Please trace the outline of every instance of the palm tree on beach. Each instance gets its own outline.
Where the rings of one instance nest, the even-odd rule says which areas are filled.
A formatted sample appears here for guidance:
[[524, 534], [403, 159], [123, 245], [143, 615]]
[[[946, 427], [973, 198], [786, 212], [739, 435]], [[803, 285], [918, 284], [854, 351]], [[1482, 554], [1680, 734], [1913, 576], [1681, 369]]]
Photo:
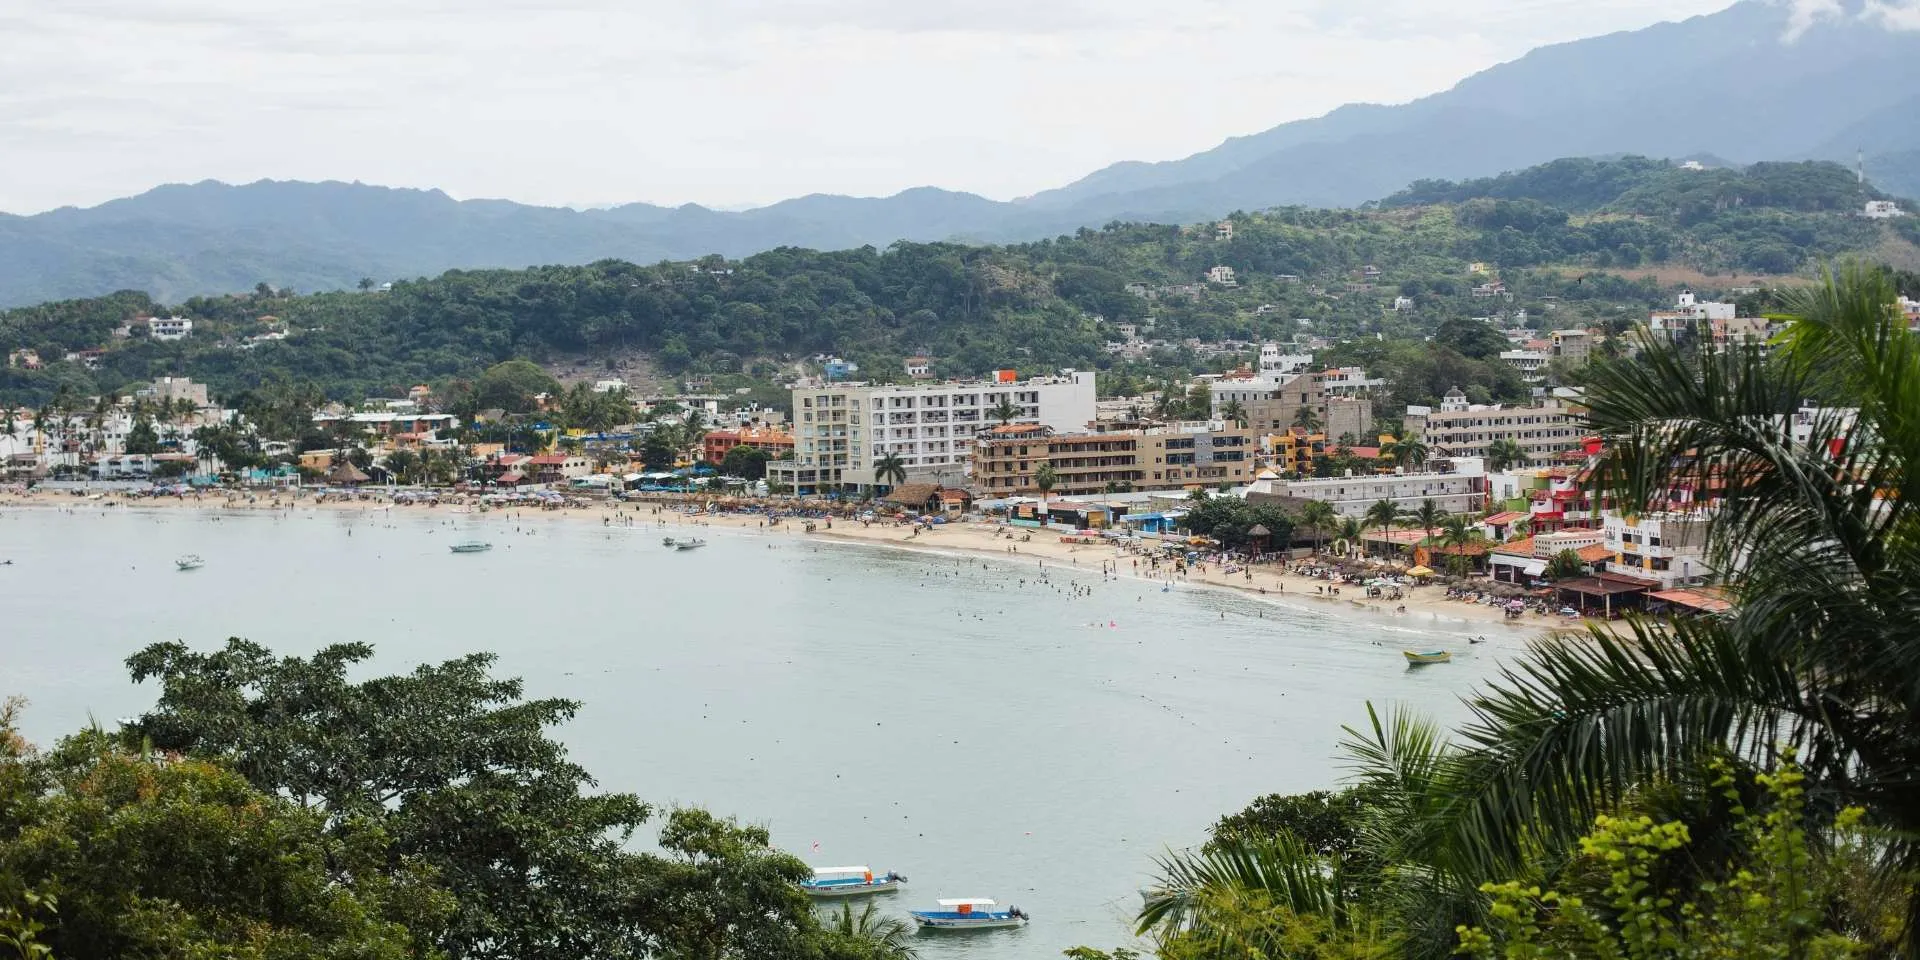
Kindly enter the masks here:
[[1437, 528], [1441, 531], [1441, 544], [1453, 552], [1448, 558], [1449, 572], [1458, 575], [1465, 575], [1472, 562], [1467, 556], [1463, 548], [1472, 546], [1485, 539], [1468, 516], [1455, 514], [1442, 517]]
[[1364, 524], [1359, 520], [1350, 517], [1341, 519], [1335, 540], [1335, 551], [1338, 555], [1347, 556], [1357, 549], [1363, 550], [1362, 540], [1364, 532]]
[[1424, 536], [1422, 543], [1433, 538], [1433, 532], [1447, 516], [1432, 499], [1424, 499], [1419, 507], [1412, 515], [1413, 522], [1423, 530]]
[[[1589, 422], [1607, 444], [1593, 481], [1597, 493], [1648, 510], [1678, 510], [1666, 491], [1712, 476], [1723, 494], [1714, 512], [1701, 516], [1707, 561], [1726, 585], [1735, 607], [1720, 616], [1630, 622], [1624, 634], [1598, 627], [1582, 638], [1542, 641], [1473, 700], [1456, 794], [1432, 825], [1495, 870], [1520, 862], [1525, 849], [1571, 837], [1646, 784], [1674, 782], [1718, 754], [1766, 767], [1794, 748], [1809, 800], [1831, 810], [1858, 805], [1881, 838], [1876, 863], [1890, 876], [1912, 877], [1920, 867], [1920, 649], [1912, 628], [1920, 618], [1920, 519], [1901, 496], [1920, 464], [1920, 343], [1907, 332], [1890, 277], [1877, 268], [1849, 264], [1786, 296], [1789, 323], [1768, 354], [1757, 347], [1714, 352], [1647, 339], [1637, 359], [1598, 364], [1588, 387]], [[1907, 884], [1904, 900], [1890, 905], [1904, 922], [1906, 956], [1920, 952], [1920, 888]], [[1801, 417], [1807, 397], [1844, 398], [1848, 410], [1825, 408]]]
[[[1363, 526], [1373, 526], [1384, 532], [1389, 531], [1398, 521], [1401, 515], [1401, 508], [1391, 499], [1381, 499], [1370, 506], [1366, 512]], [[1364, 554], [1364, 543], [1361, 550]]]
[[1319, 553], [1326, 532], [1333, 529], [1339, 520], [1337, 512], [1330, 502], [1319, 500], [1313, 500], [1303, 505], [1300, 516], [1300, 522], [1313, 529], [1315, 540], [1315, 552]]
[[1045, 514], [1047, 496], [1056, 484], [1058, 479], [1056, 472], [1051, 462], [1043, 462], [1036, 470], [1034, 476], [1034, 485], [1041, 492], [1042, 510]]
[[907, 471], [903, 460], [897, 453], [890, 451], [875, 460], [874, 465], [876, 481], [891, 488], [905, 482], [907, 478]]

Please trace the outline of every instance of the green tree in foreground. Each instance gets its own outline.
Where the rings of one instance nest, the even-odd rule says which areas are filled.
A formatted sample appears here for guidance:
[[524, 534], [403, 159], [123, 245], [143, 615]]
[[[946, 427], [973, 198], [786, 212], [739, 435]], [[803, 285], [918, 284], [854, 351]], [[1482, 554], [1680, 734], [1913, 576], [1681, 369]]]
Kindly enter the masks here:
[[[125, 740], [228, 765], [255, 790], [284, 796], [338, 845], [375, 830], [388, 842], [371, 847], [353, 875], [392, 884], [425, 870], [450, 897], [452, 908], [432, 942], [449, 957], [548, 960], [659, 958], [695, 960], [789, 957], [860, 958], [868, 945], [826, 935], [796, 883], [810, 872], [800, 860], [772, 850], [767, 832], [687, 808], [670, 812], [661, 827], [658, 853], [632, 853], [626, 843], [653, 811], [632, 794], [590, 792], [595, 783], [546, 732], [572, 716], [579, 705], [566, 699], [522, 700], [520, 681], [491, 677], [492, 655], [477, 654], [395, 676], [348, 679], [373, 652], [364, 643], [328, 646], [310, 657], [276, 657], [256, 643], [235, 639], [207, 654], [173, 643], [151, 645], [128, 661], [135, 678], [160, 682], [159, 702], [130, 727]], [[128, 848], [117, 856], [146, 856], [144, 849]]]
[[1676, 861], [1692, 853], [1693, 838], [1685, 822], [1658, 822], [1646, 815], [1598, 816], [1592, 832], [1580, 839], [1577, 859], [1564, 878], [1575, 886], [1563, 891], [1520, 880], [1486, 884], [1481, 891], [1493, 898], [1487, 927], [1460, 927], [1461, 955], [1480, 960], [1531, 960], [1548, 957], [1609, 957], [1672, 960], [1745, 960], [1771, 957], [1834, 960], [1867, 955], [1868, 943], [1833, 927], [1828, 902], [1846, 893], [1848, 860], [1863, 861], [1871, 843], [1859, 826], [1863, 810], [1844, 809], [1826, 832], [1839, 846], [1824, 851], [1816, 847], [1804, 825], [1807, 817], [1802, 774], [1793, 763], [1755, 777], [1771, 801], [1766, 812], [1747, 813], [1729, 768], [1721, 762], [1720, 786], [1737, 817], [1744, 855], [1691, 890], [1676, 883]]
[[435, 888], [433, 870], [414, 860], [386, 861], [390, 839], [375, 821], [352, 817], [329, 828], [324, 815], [263, 791], [217, 763], [122, 747], [97, 731], [83, 732], [40, 756], [14, 734], [12, 707], [0, 717], [0, 897], [19, 904], [0, 909], [0, 940], [22, 957], [214, 957], [259, 960], [299, 957], [349, 957], [388, 960], [441, 955], [431, 946], [452, 913], [452, 898]]

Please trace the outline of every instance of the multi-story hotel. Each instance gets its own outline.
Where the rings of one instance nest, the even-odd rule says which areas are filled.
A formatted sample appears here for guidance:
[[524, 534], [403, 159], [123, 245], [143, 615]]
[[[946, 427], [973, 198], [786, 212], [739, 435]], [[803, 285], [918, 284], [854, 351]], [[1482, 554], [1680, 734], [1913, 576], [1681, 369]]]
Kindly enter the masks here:
[[1404, 512], [1418, 508], [1423, 501], [1431, 500], [1446, 513], [1476, 513], [1484, 507], [1486, 492], [1484, 462], [1476, 457], [1433, 461], [1433, 470], [1409, 473], [1375, 474], [1289, 480], [1264, 476], [1250, 487], [1247, 497], [1251, 503], [1274, 497], [1285, 500], [1319, 500], [1329, 502], [1341, 517], [1362, 518], [1373, 504], [1383, 499], [1395, 502]]
[[1173, 490], [1243, 484], [1251, 480], [1255, 446], [1252, 431], [1229, 422], [1212, 421], [1054, 435], [1041, 426], [996, 427], [979, 441], [974, 453], [974, 486], [988, 496], [1030, 495], [1040, 493], [1034, 478], [1043, 464], [1051, 465], [1056, 481], [1050, 493], [1062, 495], [1096, 494], [1119, 488], [1136, 491]]
[[874, 470], [875, 461], [889, 454], [899, 457], [911, 480], [961, 485], [966, 478], [976, 434], [1000, 423], [996, 411], [1004, 400], [1015, 410], [1010, 424], [1042, 425], [1058, 432], [1082, 430], [1095, 419], [1095, 373], [1067, 371], [1058, 376], [1014, 380], [1008, 371], [989, 381], [887, 385], [836, 383], [792, 390], [794, 459], [768, 463], [768, 479], [803, 494], [834, 490], [865, 491], [879, 485]]
[[1535, 405], [1519, 406], [1469, 404], [1458, 387], [1447, 394], [1438, 410], [1423, 406], [1408, 406], [1403, 426], [1409, 435], [1420, 436], [1431, 449], [1453, 456], [1485, 457], [1491, 442], [1503, 439], [1514, 441], [1533, 461], [1545, 461], [1579, 444], [1583, 434], [1575, 407], [1552, 397]]
[[1705, 563], [1708, 516], [1702, 511], [1658, 513], [1626, 517], [1610, 511], [1605, 516], [1602, 529], [1604, 547], [1613, 554], [1607, 570], [1660, 582], [1662, 588], [1703, 583], [1713, 572]]

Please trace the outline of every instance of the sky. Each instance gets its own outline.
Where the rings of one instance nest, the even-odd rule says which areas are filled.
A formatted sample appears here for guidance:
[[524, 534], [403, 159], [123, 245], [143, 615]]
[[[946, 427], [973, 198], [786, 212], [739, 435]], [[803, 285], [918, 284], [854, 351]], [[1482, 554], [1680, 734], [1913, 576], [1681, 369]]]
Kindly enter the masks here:
[[[1168, 160], [1349, 102], [1406, 102], [1539, 46], [1715, 11], [1730, 0], [924, 0], [333, 0], [319, 4], [247, 0], [0, 0], [0, 211], [27, 214], [63, 205], [90, 205], [169, 182], [333, 179], [443, 189], [457, 198], [496, 197], [552, 205], [695, 202], [734, 208], [817, 192], [874, 196], [926, 184], [1007, 199], [1062, 185], [1116, 160]], [[1839, 0], [1793, 0], [1810, 18]]]

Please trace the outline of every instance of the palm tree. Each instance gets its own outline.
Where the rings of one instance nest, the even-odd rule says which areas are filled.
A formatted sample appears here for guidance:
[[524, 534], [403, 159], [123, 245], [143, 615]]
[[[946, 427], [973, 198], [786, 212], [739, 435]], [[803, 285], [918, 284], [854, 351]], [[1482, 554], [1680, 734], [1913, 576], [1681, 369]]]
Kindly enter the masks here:
[[1494, 472], [1501, 472], [1513, 467], [1526, 467], [1530, 461], [1524, 449], [1515, 440], [1508, 438], [1499, 438], [1489, 443], [1486, 454], [1489, 469]]
[[1239, 399], [1233, 399], [1223, 405], [1222, 412], [1223, 419], [1233, 422], [1242, 427], [1247, 426], [1247, 413], [1244, 405]]
[[1364, 531], [1361, 521], [1353, 518], [1343, 518], [1337, 531], [1334, 545], [1336, 555], [1347, 556], [1355, 550], [1361, 548], [1361, 541]]
[[1391, 499], [1381, 499], [1369, 507], [1364, 517], [1365, 525], [1375, 527], [1384, 532], [1391, 529], [1398, 521], [1401, 515], [1401, 508]]
[[1300, 516], [1301, 523], [1312, 528], [1314, 532], [1316, 554], [1320, 551], [1325, 532], [1334, 528], [1339, 519], [1337, 512], [1331, 503], [1315, 499], [1303, 505]]
[[[1443, 517], [1439, 524], [1442, 545], [1456, 551], [1483, 542], [1485, 538], [1467, 515], [1454, 514]], [[1472, 562], [1463, 551], [1454, 553], [1449, 558], [1449, 572], [1464, 577]]]
[[1036, 470], [1034, 476], [1034, 485], [1040, 490], [1042, 502], [1042, 512], [1044, 515], [1046, 499], [1052, 488], [1056, 485], [1058, 477], [1051, 462], [1042, 462]]
[[1423, 541], [1432, 539], [1434, 531], [1447, 516], [1432, 499], [1424, 499], [1412, 516], [1414, 523], [1423, 530], [1424, 536]]
[[[1736, 606], [1728, 615], [1660, 623], [1632, 621], [1627, 636], [1596, 628], [1588, 638], [1541, 642], [1473, 701], [1460, 794], [1444, 827], [1469, 838], [1486, 861], [1509, 866], [1530, 843], [1567, 838], [1641, 784], [1672, 779], [1718, 753], [1765, 766], [1787, 745], [1796, 749], [1809, 798], [1831, 808], [1859, 805], [1881, 833], [1880, 864], [1910, 878], [1920, 866], [1920, 648], [1912, 639], [1920, 607], [1920, 520], [1904, 508], [1909, 466], [1920, 464], [1920, 343], [1907, 333], [1890, 279], [1877, 269], [1851, 264], [1788, 296], [1792, 319], [1770, 356], [1756, 348], [1712, 352], [1648, 341], [1634, 361], [1599, 364], [1589, 386], [1590, 423], [1607, 442], [1594, 482], [1617, 503], [1667, 509], [1665, 490], [1709, 476], [1725, 486], [1719, 508], [1705, 519], [1706, 559], [1728, 585]], [[1858, 411], [1819, 410], [1797, 441], [1788, 430], [1806, 397], [1842, 397]], [[1908, 956], [1920, 951], [1920, 890], [1908, 884], [1903, 903]]]
[[900, 918], [880, 913], [870, 898], [859, 915], [854, 915], [850, 904], [844, 904], [841, 912], [829, 915], [829, 930], [840, 937], [860, 942], [864, 948], [859, 955], [876, 960], [914, 960], [918, 955], [912, 943], [913, 931], [909, 924]]
[[1299, 427], [1309, 434], [1317, 432], [1322, 426], [1317, 413], [1312, 407], [1303, 405], [1297, 411], [1292, 421], [1293, 426]]
[[1303, 931], [1324, 927], [1327, 941], [1358, 945], [1354, 956], [1447, 957], [1458, 944], [1455, 925], [1476, 920], [1477, 892], [1448, 847], [1425, 834], [1424, 827], [1449, 798], [1455, 752], [1432, 722], [1401, 709], [1383, 717], [1369, 704], [1367, 730], [1347, 729], [1342, 745], [1356, 791], [1365, 797], [1355, 842], [1343, 848], [1317, 849], [1285, 830], [1265, 836], [1217, 835], [1206, 846], [1164, 857], [1137, 919], [1137, 934], [1151, 937], [1159, 948], [1177, 940], [1180, 949], [1162, 954], [1213, 957], [1281, 957], [1311, 955], [1298, 949]]
[[1004, 426], [1021, 416], [1021, 409], [1013, 403], [1010, 396], [1003, 395], [995, 406], [989, 411], [989, 415], [998, 420]]
[[897, 453], [890, 451], [875, 460], [874, 465], [876, 481], [891, 488], [905, 482], [907, 478], [907, 472], [904, 462]]
[[52, 416], [50, 408], [44, 405], [34, 411], [32, 417], [32, 427], [37, 446], [36, 453], [44, 453], [46, 446], [47, 428]]
[[1393, 440], [1381, 450], [1382, 456], [1393, 461], [1401, 467], [1417, 467], [1423, 465], [1428, 457], [1429, 449], [1421, 438], [1414, 436]]

